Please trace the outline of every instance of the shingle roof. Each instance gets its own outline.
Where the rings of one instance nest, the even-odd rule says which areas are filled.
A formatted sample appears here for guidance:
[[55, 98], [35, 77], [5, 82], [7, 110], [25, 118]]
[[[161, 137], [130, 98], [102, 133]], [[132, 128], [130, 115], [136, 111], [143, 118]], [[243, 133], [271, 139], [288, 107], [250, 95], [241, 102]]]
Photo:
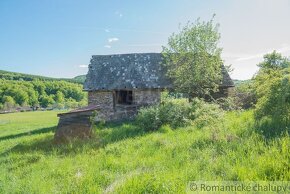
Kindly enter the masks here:
[[[172, 86], [171, 82], [165, 75], [165, 70], [162, 64], [162, 55], [159, 53], [135, 53], [131, 54], [103, 55], [93, 55], [90, 62], [88, 74], [86, 76], [86, 80], [84, 84], [84, 90], [88, 91], [95, 90], [105, 90], [124, 89], [143, 88], [141, 89], [164, 88], [171, 88]], [[223, 68], [223, 78], [222, 86], [232, 86], [234, 85], [225, 68]]]

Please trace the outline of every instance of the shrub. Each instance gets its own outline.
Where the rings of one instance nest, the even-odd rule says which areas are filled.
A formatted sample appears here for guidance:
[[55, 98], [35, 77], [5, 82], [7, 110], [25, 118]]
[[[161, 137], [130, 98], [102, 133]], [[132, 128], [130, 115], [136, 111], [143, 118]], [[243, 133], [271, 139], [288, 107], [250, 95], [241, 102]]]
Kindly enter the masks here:
[[157, 105], [149, 107], [142, 108], [139, 112], [138, 116], [137, 117], [137, 124], [146, 131], [155, 130], [159, 129], [162, 125], [164, 125], [168, 124], [170, 127], [175, 128], [187, 125], [190, 121], [189, 118], [191, 110], [191, 108], [190, 103], [189, 103], [184, 99], [167, 99], [159, 105]]
[[158, 131], [162, 133], [168, 133], [172, 132], [172, 130], [170, 126], [168, 125], [162, 125], [159, 129]]
[[236, 86], [235, 91], [235, 96], [234, 101], [237, 105], [242, 107], [244, 109], [249, 109], [253, 107], [257, 102], [257, 95], [255, 90], [254, 83], [252, 80], [247, 80], [249, 81], [244, 81]]
[[255, 86], [258, 99], [256, 106], [255, 113], [255, 117], [257, 124], [263, 119], [270, 120], [275, 126], [271, 131], [278, 130], [274, 128], [283, 128], [287, 131], [290, 126], [290, 60], [275, 51], [271, 53], [264, 56], [264, 61], [259, 64], [260, 69], [254, 79]]
[[[267, 82], [263, 88], [263, 94], [258, 100], [258, 102], [256, 106], [255, 115], [256, 120], [260, 120], [264, 117], [270, 117], [274, 123], [275, 122], [276, 122], [281, 124], [285, 126], [289, 126], [290, 124], [290, 73], [289, 73], [285, 71], [286, 72], [284, 76], [276, 77]], [[289, 71], [290, 72], [290, 68]]]
[[217, 102], [222, 109], [225, 110], [229, 111], [236, 110], [240, 110], [241, 108], [240, 103], [237, 103], [237, 99], [236, 98], [228, 97], [226, 98], [221, 98], [217, 99]]
[[190, 120], [189, 118], [191, 110], [191, 105], [188, 101], [187, 99], [179, 99], [169, 98], [163, 101], [161, 105], [159, 110], [160, 114], [160, 118], [163, 124], [168, 124], [173, 128], [175, 128], [185, 126], [188, 124], [189, 124]]
[[161, 120], [160, 122], [159, 111], [159, 107], [157, 106], [151, 106], [153, 107], [142, 108], [139, 112], [137, 118], [137, 123], [140, 127], [146, 131], [148, 131], [153, 130], [153, 131], [158, 129], [162, 124]]
[[174, 129], [174, 128], [183, 127], [188, 125], [194, 122], [198, 127], [202, 127], [215, 122], [219, 122], [222, 120], [223, 112], [219, 107], [219, 105], [205, 102], [196, 98], [190, 103], [185, 99], [177, 99], [167, 98], [159, 105], [148, 107], [142, 108], [139, 112], [137, 118], [137, 122], [138, 126], [146, 131], [151, 131], [158, 130], [161, 126], [166, 125]]
[[200, 128], [210, 124], [215, 123], [221, 122], [224, 114], [224, 111], [220, 109], [219, 105], [212, 103], [208, 103], [204, 101], [197, 98], [194, 98], [192, 102], [192, 109], [191, 118], [194, 122], [196, 126]]

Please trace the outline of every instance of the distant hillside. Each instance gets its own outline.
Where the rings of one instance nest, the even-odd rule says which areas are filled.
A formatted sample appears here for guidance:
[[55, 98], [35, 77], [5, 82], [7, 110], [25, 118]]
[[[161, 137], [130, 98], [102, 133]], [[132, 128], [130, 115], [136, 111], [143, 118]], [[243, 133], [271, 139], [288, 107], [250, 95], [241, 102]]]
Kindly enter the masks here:
[[82, 83], [84, 82], [80, 80], [82, 79], [76, 78], [81, 76], [77, 76], [77, 77], [72, 79], [68, 78], [54, 78], [42, 76], [26, 74], [14, 72], [4, 71], [5, 70], [0, 70], [0, 79], [11, 80], [18, 80], [31, 81], [35, 80], [48, 81], [66, 81], [74, 83]]
[[86, 75], [81, 75], [74, 77], [73, 80], [77, 81], [79, 83], [84, 83], [86, 78]]
[[234, 83], [236, 87], [242, 84], [248, 83], [252, 81], [250, 80], [233, 80]]
[[76, 78], [68, 79], [70, 78], [53, 78], [42, 76], [33, 75], [6, 71], [0, 70], [0, 112], [12, 112], [22, 110], [34, 110], [40, 108], [58, 109], [69, 108], [75, 108], [85, 106], [87, 105], [87, 94], [83, 90], [82, 81], [79, 76]]

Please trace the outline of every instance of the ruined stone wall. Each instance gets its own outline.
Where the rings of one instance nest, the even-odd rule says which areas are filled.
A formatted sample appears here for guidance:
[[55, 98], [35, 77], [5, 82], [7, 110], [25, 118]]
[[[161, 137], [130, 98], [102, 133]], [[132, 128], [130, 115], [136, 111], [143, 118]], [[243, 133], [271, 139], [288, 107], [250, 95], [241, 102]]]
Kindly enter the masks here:
[[98, 111], [98, 118], [101, 119], [110, 120], [110, 118], [112, 118], [114, 114], [114, 105], [113, 92], [111, 91], [90, 91], [88, 94], [88, 100], [89, 106], [92, 105], [97, 105], [100, 107], [100, 111]]
[[153, 89], [149, 90], [134, 90], [133, 93], [133, 100], [134, 104], [148, 106], [146, 105], [151, 105], [160, 103], [161, 97], [161, 90], [156, 89]]

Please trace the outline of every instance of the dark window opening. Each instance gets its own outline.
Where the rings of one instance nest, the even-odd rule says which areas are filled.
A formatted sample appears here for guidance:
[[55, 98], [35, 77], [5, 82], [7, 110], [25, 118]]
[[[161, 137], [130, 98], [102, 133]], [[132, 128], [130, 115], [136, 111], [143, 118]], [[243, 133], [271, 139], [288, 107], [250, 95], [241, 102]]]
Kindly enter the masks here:
[[122, 90], [118, 91], [116, 91], [116, 104], [120, 104], [131, 105], [133, 102], [133, 98], [132, 91]]

